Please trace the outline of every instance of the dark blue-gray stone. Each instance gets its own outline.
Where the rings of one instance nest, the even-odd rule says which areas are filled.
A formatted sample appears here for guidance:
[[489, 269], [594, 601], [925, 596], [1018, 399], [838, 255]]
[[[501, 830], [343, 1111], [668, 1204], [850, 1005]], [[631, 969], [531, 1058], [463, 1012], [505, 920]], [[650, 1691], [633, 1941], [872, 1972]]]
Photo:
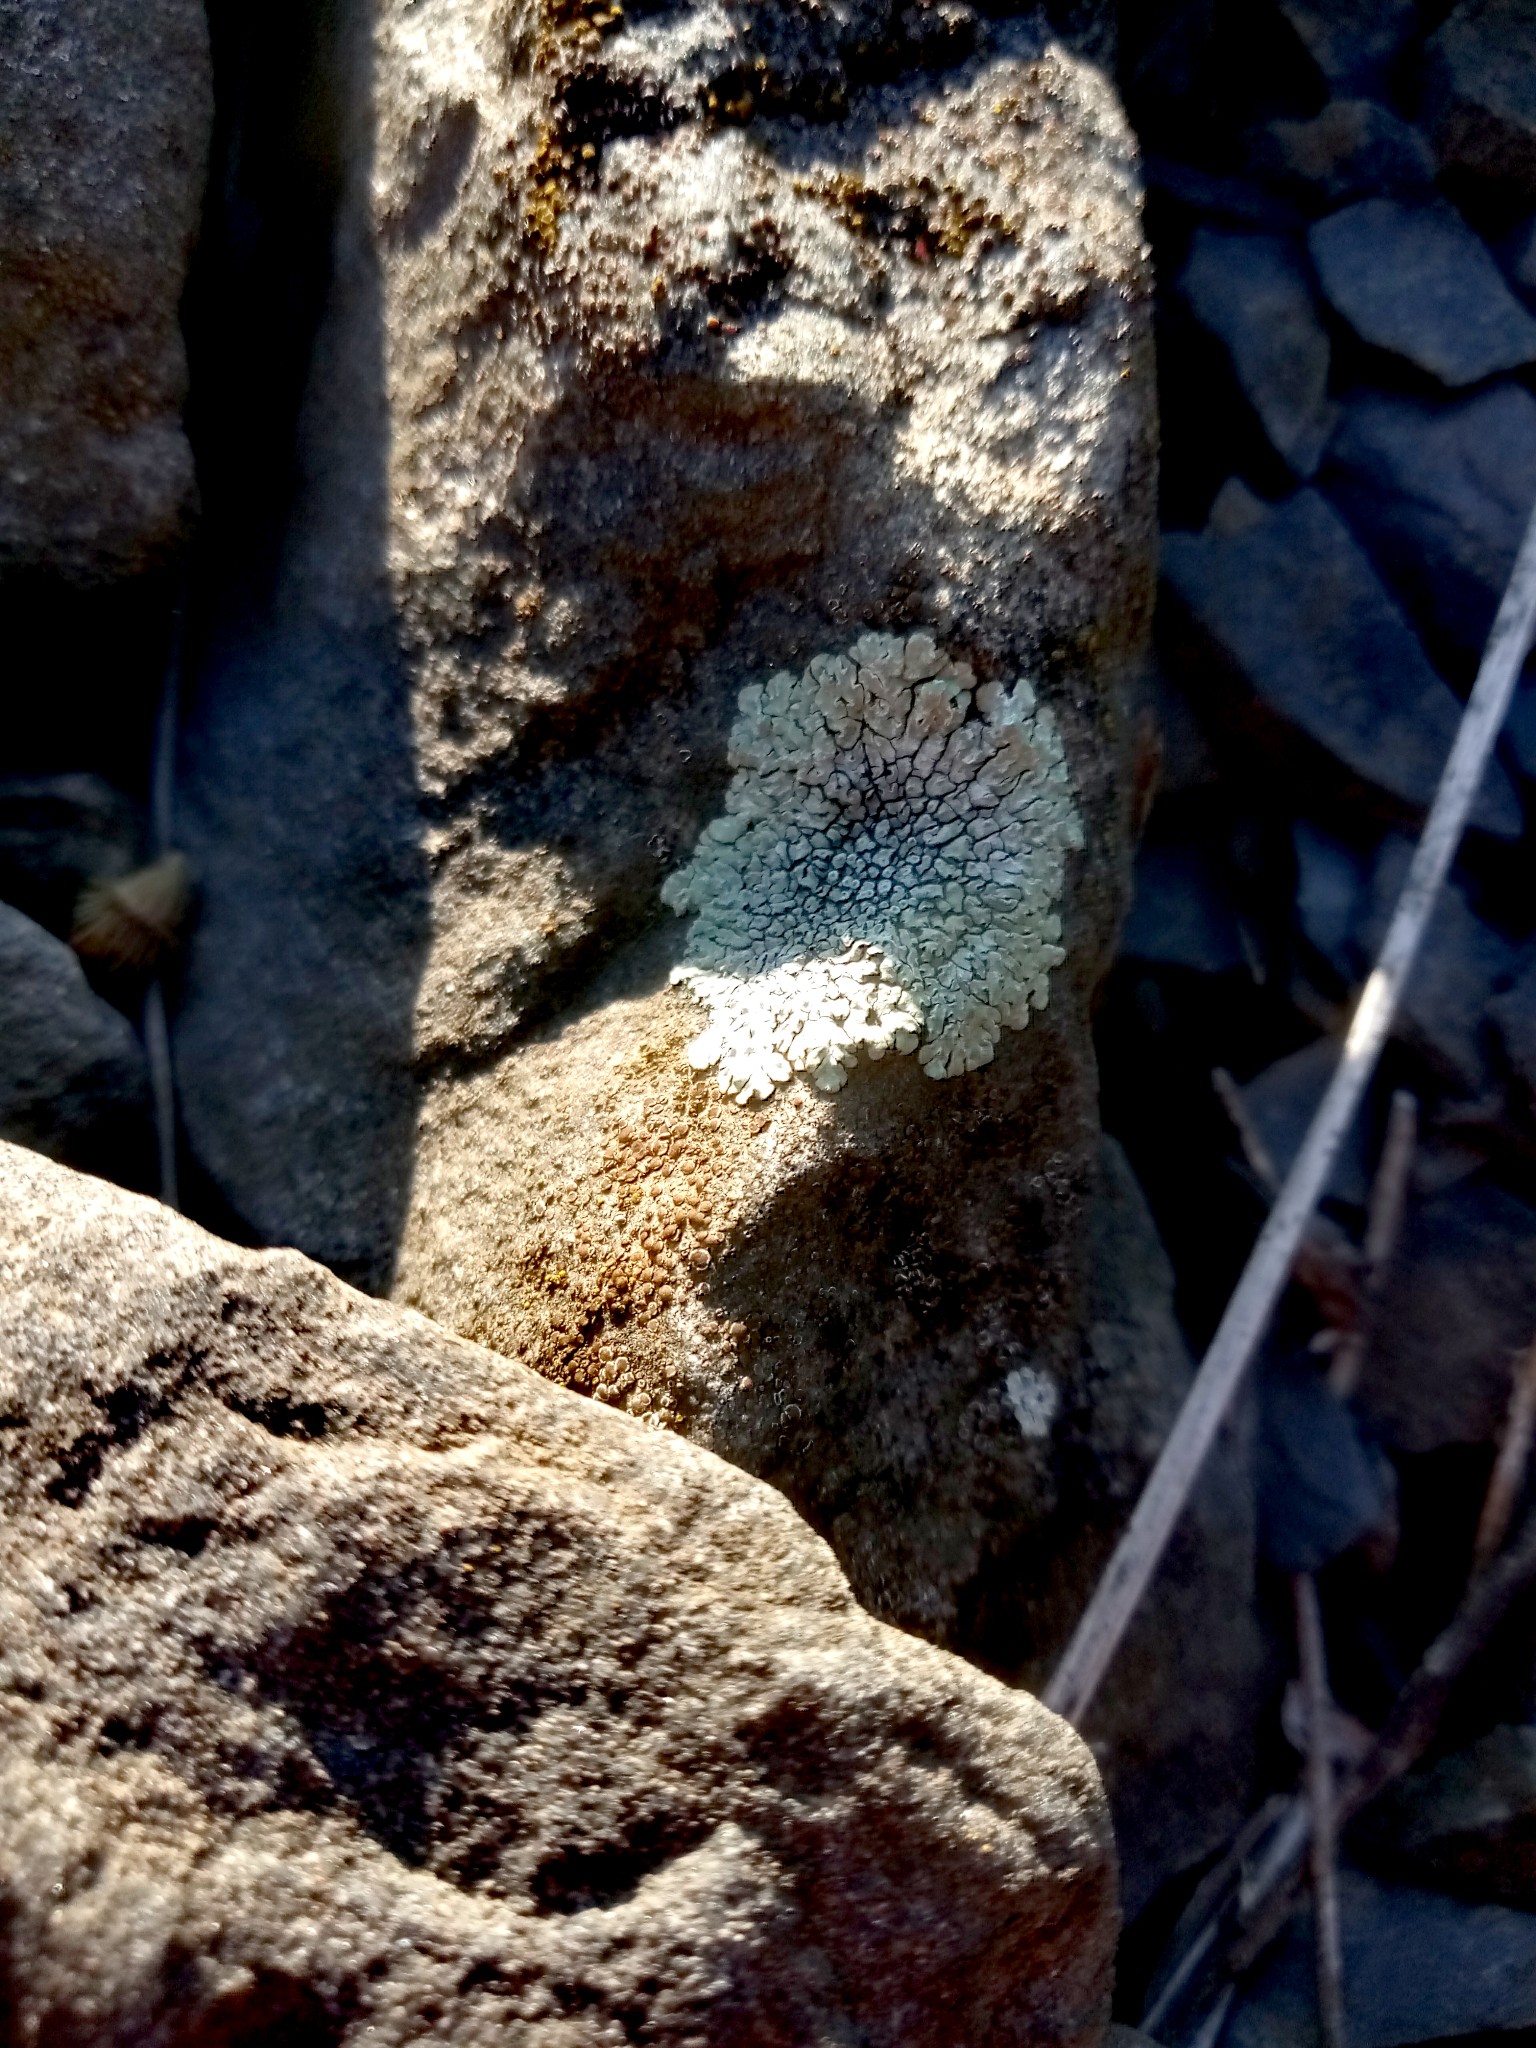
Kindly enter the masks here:
[[[1460, 708], [1343, 522], [1317, 491], [1303, 490], [1240, 533], [1165, 536], [1162, 564], [1166, 583], [1226, 663], [1236, 670], [1265, 705], [1314, 739], [1356, 775], [1413, 807], [1428, 807], [1459, 722]], [[1473, 821], [1484, 830], [1515, 838], [1522, 828], [1521, 809], [1502, 770], [1492, 766], [1477, 800]]]
[[1419, 25], [1414, 0], [1279, 0], [1281, 10], [1334, 92], [1382, 92], [1388, 85], [1395, 60]]
[[1536, 497], [1536, 398], [1517, 384], [1502, 384], [1466, 399], [1446, 404], [1374, 393], [1350, 403], [1329, 451], [1326, 486], [1411, 615], [1461, 649], [1480, 655]]
[[1373, 99], [1336, 99], [1310, 120], [1276, 120], [1256, 133], [1249, 154], [1254, 169], [1277, 181], [1286, 192], [1317, 209], [1336, 208], [1369, 196], [1426, 197], [1434, 191], [1435, 162], [1428, 144], [1420, 132]]
[[1526, 0], [1463, 0], [1426, 45], [1423, 75], [1423, 113], [1443, 168], [1477, 181], [1507, 202], [1536, 204], [1536, 13]]
[[1413, 204], [1374, 196], [1324, 218], [1310, 229], [1308, 244], [1322, 289], [1332, 305], [1365, 342], [1399, 356], [1454, 388], [1536, 361], [1536, 323], [1510, 291], [1491, 253], [1447, 202]]
[[[1346, 2038], [1352, 2048], [1395, 2048], [1536, 2026], [1536, 1916], [1498, 1905], [1471, 1905], [1435, 1892], [1382, 1884], [1346, 1867], [1339, 1875]], [[1294, 1917], [1273, 1953], [1240, 1998], [1221, 2036], [1222, 2048], [1318, 2048], [1314, 1937], [1309, 1912]]]
[[1390, 1464], [1364, 1438], [1350, 1408], [1331, 1393], [1317, 1363], [1304, 1354], [1266, 1358], [1260, 1376], [1260, 1419], [1257, 1460], [1260, 1545], [1269, 1561], [1284, 1573], [1316, 1572], [1379, 1525], [1391, 1507], [1395, 1487]]
[[1330, 348], [1300, 246], [1287, 236], [1235, 233], [1204, 227], [1196, 230], [1179, 287], [1197, 320], [1224, 344], [1237, 381], [1274, 447], [1299, 477], [1314, 473], [1338, 414], [1327, 394]]

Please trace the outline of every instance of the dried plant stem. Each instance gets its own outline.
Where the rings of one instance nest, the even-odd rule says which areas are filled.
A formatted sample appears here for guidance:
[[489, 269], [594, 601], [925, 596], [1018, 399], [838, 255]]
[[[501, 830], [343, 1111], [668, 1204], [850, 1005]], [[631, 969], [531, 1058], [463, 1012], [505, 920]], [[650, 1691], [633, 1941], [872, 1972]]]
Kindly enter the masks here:
[[1532, 1342], [1514, 1372], [1508, 1413], [1482, 1508], [1474, 1545], [1474, 1570], [1485, 1567], [1501, 1548], [1525, 1479], [1536, 1425], [1536, 1340]]
[[1533, 510], [1469, 700], [1377, 960], [1357, 1004], [1337, 1068], [1145, 1488], [1044, 1696], [1047, 1704], [1080, 1726], [1173, 1532], [1286, 1282], [1308, 1223], [1385, 1042], [1435, 903], [1476, 797], [1536, 627], [1536, 514]]
[[1346, 2048], [1342, 1979], [1342, 1952], [1337, 1876], [1334, 1766], [1329, 1743], [1331, 1708], [1321, 1616], [1315, 1579], [1310, 1573], [1296, 1574], [1293, 1584], [1299, 1662], [1307, 1710], [1306, 1793], [1310, 1827], [1310, 1858], [1313, 1892], [1318, 2006], [1323, 2048]]
[[[1368, 1755], [1339, 1788], [1335, 1819], [1340, 1828], [1419, 1761], [1432, 1741], [1455, 1681], [1487, 1642], [1517, 1597], [1536, 1582], [1536, 1512], [1530, 1513], [1514, 1545], [1473, 1577], [1452, 1620], [1432, 1643], [1401, 1693]], [[1235, 1977], [1247, 1972], [1280, 1930], [1294, 1906], [1301, 1854], [1311, 1828], [1305, 1825], [1290, 1857], [1277, 1860], [1270, 1882], [1254, 1888], [1243, 1928], [1228, 1950], [1227, 1967]]]
[[1362, 1322], [1344, 1336], [1334, 1353], [1328, 1373], [1328, 1388], [1341, 1400], [1352, 1395], [1358, 1383], [1375, 1310], [1380, 1301], [1402, 1223], [1417, 1137], [1417, 1100], [1407, 1090], [1397, 1090], [1392, 1098], [1381, 1156], [1372, 1185], [1363, 1247]]
[[1272, 1200], [1280, 1188], [1280, 1175], [1242, 1096], [1240, 1088], [1228, 1070], [1217, 1066], [1211, 1076], [1213, 1088], [1237, 1136], [1248, 1167], [1268, 1197]]

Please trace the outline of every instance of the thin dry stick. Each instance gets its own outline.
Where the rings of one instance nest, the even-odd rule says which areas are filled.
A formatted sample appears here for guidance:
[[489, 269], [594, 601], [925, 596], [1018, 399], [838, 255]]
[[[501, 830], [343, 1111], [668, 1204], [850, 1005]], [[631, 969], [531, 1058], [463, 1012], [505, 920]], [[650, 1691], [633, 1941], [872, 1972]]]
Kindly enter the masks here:
[[1397, 1089], [1392, 1097], [1382, 1152], [1371, 1188], [1363, 1250], [1362, 1323], [1347, 1333], [1335, 1351], [1328, 1371], [1328, 1387], [1338, 1399], [1347, 1399], [1355, 1391], [1364, 1360], [1373, 1314], [1383, 1293], [1389, 1265], [1401, 1227], [1417, 1136], [1417, 1101], [1409, 1091]]
[[1228, 1070], [1217, 1066], [1211, 1076], [1213, 1088], [1239, 1140], [1246, 1162], [1268, 1197], [1273, 1198], [1280, 1189], [1280, 1175], [1243, 1099], [1240, 1088]]
[[1464, 829], [1536, 627], [1536, 516], [1533, 510], [1474, 685], [1374, 969], [1355, 1009], [1341, 1059], [1136, 1508], [1044, 1695], [1047, 1704], [1075, 1724], [1081, 1724], [1169, 1540], [1254, 1352], [1263, 1337], [1322, 1188], [1378, 1059], [1443, 881]]
[[1307, 1706], [1306, 1791], [1310, 1823], [1310, 1858], [1313, 1889], [1318, 2008], [1324, 2048], [1345, 2048], [1341, 1937], [1337, 1880], [1334, 1767], [1329, 1738], [1332, 1708], [1321, 1619], [1315, 1579], [1304, 1572], [1293, 1577], [1296, 1629], [1301, 1677]]
[[[142, 1025], [155, 1119], [161, 1200], [168, 1207], [179, 1208], [175, 1084], [163, 977], [157, 972], [144, 992]], [[177, 605], [156, 727], [151, 783], [151, 828], [155, 857], [160, 858], [171, 850], [175, 744], [178, 724], [184, 625], [184, 601]]]
[[1480, 1516], [1474, 1546], [1474, 1570], [1486, 1567], [1502, 1546], [1525, 1476], [1536, 1426], [1536, 1340], [1532, 1342], [1514, 1373], [1507, 1417]]
[[[1517, 1597], [1536, 1582], [1536, 1513], [1530, 1513], [1516, 1543], [1471, 1580], [1456, 1614], [1430, 1647], [1399, 1696], [1371, 1751], [1340, 1788], [1336, 1803], [1336, 1822], [1341, 1829], [1382, 1791], [1412, 1768], [1431, 1743], [1456, 1680], [1490, 1637]], [[1250, 1900], [1245, 1926], [1228, 1950], [1227, 1967], [1234, 1976], [1245, 1974], [1280, 1931], [1294, 1906], [1301, 1857], [1309, 1832], [1304, 1816], [1291, 1855], [1277, 1860], [1270, 1879]]]

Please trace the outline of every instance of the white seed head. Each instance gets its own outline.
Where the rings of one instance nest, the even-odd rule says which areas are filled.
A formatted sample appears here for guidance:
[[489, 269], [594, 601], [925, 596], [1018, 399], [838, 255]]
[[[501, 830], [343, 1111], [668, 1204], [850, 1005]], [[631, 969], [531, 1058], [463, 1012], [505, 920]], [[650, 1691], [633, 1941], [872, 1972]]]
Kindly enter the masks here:
[[841, 1088], [858, 1057], [913, 1052], [930, 1078], [951, 1078], [990, 1062], [1003, 1028], [1021, 1029], [1047, 1003], [1050, 971], [1064, 960], [1058, 914], [1067, 851], [1084, 843], [1055, 719], [1027, 683], [976, 686], [968, 667], [947, 661], [926, 632], [906, 638], [865, 633], [846, 654], [818, 654], [799, 677], [785, 670], [742, 691], [727, 756], [735, 772], [722, 815], [705, 829], [690, 861], [663, 884], [662, 899], [679, 914], [696, 913], [684, 961], [673, 973], [709, 1010], [709, 1025], [687, 1049], [695, 1069], [716, 1068], [721, 1089], [745, 1105], [800, 1073], [829, 1093]]

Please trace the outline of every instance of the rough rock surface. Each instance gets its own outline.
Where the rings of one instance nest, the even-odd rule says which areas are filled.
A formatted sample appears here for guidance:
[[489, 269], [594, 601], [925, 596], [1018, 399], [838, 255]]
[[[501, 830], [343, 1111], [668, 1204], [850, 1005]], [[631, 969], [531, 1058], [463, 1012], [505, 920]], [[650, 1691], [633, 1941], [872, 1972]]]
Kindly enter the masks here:
[[1336, 310], [1365, 342], [1395, 354], [1453, 388], [1529, 364], [1536, 356], [1536, 323], [1509, 290], [1490, 252], [1448, 203], [1408, 205], [1387, 197], [1371, 197], [1332, 214], [1312, 227], [1307, 241], [1323, 290]]
[[[1350, 533], [1320, 493], [1305, 489], [1237, 532], [1168, 535], [1163, 552], [1165, 578], [1200, 638], [1213, 691], [1230, 699], [1243, 685], [1271, 711], [1313, 739], [1356, 775], [1416, 808], [1428, 807], [1460, 716], [1455, 696], [1435, 671]], [[1513, 839], [1522, 826], [1519, 804], [1502, 769], [1492, 768], [1472, 812], [1475, 825]]]
[[[933, 13], [672, 10], [635, 16], [429, 14], [400, 4], [350, 28], [341, 53], [350, 173], [299, 444], [304, 480], [268, 608], [217, 624], [188, 733], [182, 815], [203, 891], [176, 1047], [189, 1143], [231, 1207], [264, 1239], [290, 1242], [569, 1383], [683, 1429], [792, 1492], [876, 1610], [953, 1642], [1053, 1509], [1079, 1382], [1096, 1115], [1089, 1008], [1124, 900], [1138, 739], [1129, 690], [1150, 617], [1153, 478], [1148, 293], [1133, 146], [1106, 77], [1030, 24]], [[703, 1018], [666, 980], [687, 939], [660, 896], [722, 804], [740, 690], [869, 630], [927, 632], [984, 687], [1028, 677], [1058, 730], [1086, 845], [1068, 857], [1048, 1006], [979, 1073], [935, 1083], [903, 1059], [858, 1067], [834, 1105], [799, 1087], [738, 1108], [682, 1057]], [[1004, 1390], [1015, 1368], [1038, 1374], [1062, 1420], [1026, 1435]]]
[[806, 2043], [1097, 2042], [1106, 2014], [1115, 1915], [1108, 1821], [1084, 1746], [1039, 1704], [862, 1615], [827, 1552], [776, 1495], [695, 1449], [598, 1410], [402, 1311], [368, 1301], [298, 1255], [232, 1249], [150, 1203], [0, 1147], [0, 1398], [9, 1448], [1, 1472], [0, 1990], [18, 2039], [364, 2043]]
[[177, 315], [198, 220], [213, 111], [206, 13], [195, 0], [4, 0], [0, 25], [0, 313], [0, 571], [43, 571], [95, 585], [163, 562], [180, 540], [193, 493], [192, 455], [181, 422], [187, 362]]
[[1254, 409], [1271, 443], [1298, 477], [1314, 474], [1338, 414], [1328, 395], [1330, 347], [1301, 248], [1285, 236], [1229, 234], [1204, 226], [1196, 231], [1179, 287], [1196, 317], [1226, 347], [1238, 384]]
[[1424, 106], [1442, 165], [1528, 210], [1536, 201], [1536, 24], [1523, 0], [1462, 0], [1426, 47]]
[[1372, 1867], [1388, 1877], [1435, 1886], [1472, 1899], [1502, 1903], [1527, 1912], [1536, 1911], [1536, 1726], [1501, 1724], [1463, 1750], [1444, 1756], [1392, 1787], [1366, 1811], [1352, 1831], [1352, 1846]]
[[132, 1170], [135, 1140], [146, 1136], [148, 1092], [143, 1055], [127, 1019], [90, 989], [77, 957], [62, 942], [7, 904], [0, 903], [0, 1138], [35, 1148], [79, 1166]]

